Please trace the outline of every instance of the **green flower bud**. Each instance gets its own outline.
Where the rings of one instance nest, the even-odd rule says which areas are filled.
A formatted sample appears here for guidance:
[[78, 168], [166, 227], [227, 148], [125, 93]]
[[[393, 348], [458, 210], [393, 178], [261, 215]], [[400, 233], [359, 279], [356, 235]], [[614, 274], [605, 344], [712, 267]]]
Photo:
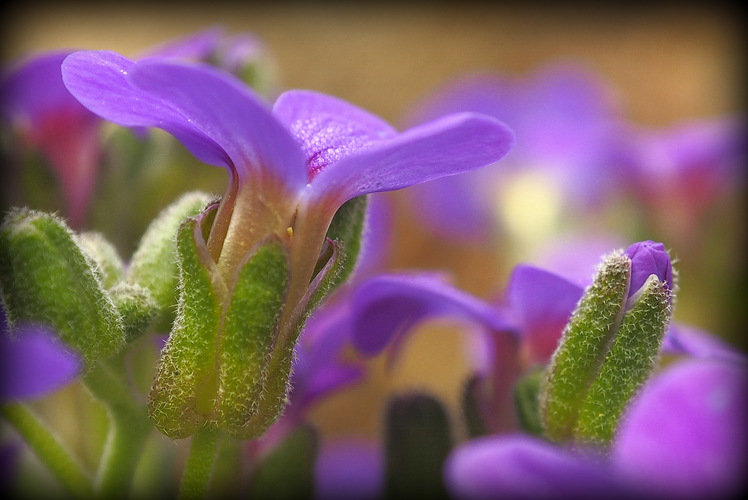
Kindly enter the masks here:
[[108, 291], [122, 319], [123, 329], [126, 342], [132, 342], [141, 336], [147, 329], [158, 313], [158, 308], [149, 291], [141, 286], [123, 282], [119, 282]]
[[89, 362], [115, 354], [125, 342], [120, 314], [102, 285], [99, 267], [78, 244], [75, 237], [64, 221], [53, 215], [26, 209], [13, 209], [6, 217], [0, 227], [0, 279], [3, 300], [11, 327], [18, 322], [35, 322], [48, 325], [57, 331], [62, 340], [77, 350]]
[[[543, 377], [540, 394], [540, 413], [545, 435], [553, 441], [587, 443], [606, 447], [612, 440], [619, 421], [628, 403], [654, 369], [665, 332], [672, 314], [673, 274], [669, 259], [663, 249], [656, 248], [657, 263], [641, 287], [642, 273], [649, 273], [651, 258], [644, 265], [641, 258], [633, 262], [638, 268], [632, 273], [631, 251], [652, 242], [629, 247], [629, 254], [618, 252], [606, 258], [598, 271], [593, 283], [586, 291], [565, 330], [561, 341]], [[632, 275], [636, 276], [635, 290], [631, 290]]]
[[75, 237], [78, 244], [85, 253], [96, 263], [102, 283], [105, 289], [109, 289], [124, 278], [125, 273], [124, 269], [124, 265], [115, 247], [99, 233], [90, 232], [80, 234]]
[[178, 272], [175, 253], [175, 235], [181, 223], [188, 217], [195, 216], [203, 210], [212, 199], [210, 195], [199, 192], [192, 192], [184, 195], [160, 213], [149, 226], [142, 238], [137, 249], [132, 258], [127, 273], [127, 281], [139, 285], [149, 290], [160, 311], [165, 312], [171, 311], [177, 302]]

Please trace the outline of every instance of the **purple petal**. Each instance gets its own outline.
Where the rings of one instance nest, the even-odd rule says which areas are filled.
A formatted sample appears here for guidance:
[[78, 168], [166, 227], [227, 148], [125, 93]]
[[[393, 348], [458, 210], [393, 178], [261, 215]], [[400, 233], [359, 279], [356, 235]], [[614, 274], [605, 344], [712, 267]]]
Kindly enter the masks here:
[[558, 447], [531, 437], [516, 435], [486, 437], [469, 441], [452, 452], [445, 465], [445, 480], [449, 490], [456, 498], [475, 499], [520, 498], [610, 498], [621, 492], [621, 485], [616, 482], [612, 473], [604, 468], [600, 463], [574, 455]]
[[345, 440], [347, 441], [328, 442], [322, 447], [315, 463], [315, 498], [322, 500], [345, 499], [379, 499], [384, 492], [384, 462], [382, 453], [374, 443], [356, 440]]
[[350, 385], [361, 379], [364, 373], [363, 368], [350, 360], [344, 359], [343, 350], [350, 343], [350, 321], [348, 304], [345, 300], [337, 304], [329, 302], [314, 311], [301, 334], [296, 347], [296, 360], [293, 373], [291, 398], [292, 404], [290, 411], [301, 414], [307, 410], [309, 406], [321, 398]]
[[689, 356], [699, 358], [711, 358], [736, 362], [747, 362], [744, 354], [710, 333], [688, 325], [672, 323], [666, 333], [662, 348], [664, 353]]
[[510, 308], [517, 319], [524, 343], [533, 361], [543, 363], [547, 362], [557, 346], [563, 331], [584, 291], [582, 287], [567, 280], [556, 274], [529, 265], [519, 265], [512, 271], [507, 288], [507, 300]]
[[51, 330], [38, 326], [25, 325], [19, 328], [10, 336], [5, 332], [0, 333], [0, 369], [2, 373], [0, 380], [0, 401], [23, 400], [41, 397], [68, 384], [81, 374], [83, 365], [82, 358], [61, 342]]
[[473, 322], [495, 332], [514, 331], [514, 324], [497, 310], [485, 302], [450, 286], [433, 276], [384, 275], [367, 280], [354, 291], [352, 319], [353, 341], [355, 347], [366, 355], [374, 355], [382, 351], [390, 341], [402, 335], [417, 323], [426, 319], [442, 316], [451, 316]]
[[329, 164], [336, 162], [351, 154], [396, 135], [395, 129], [379, 117], [340, 99], [328, 95], [306, 90], [292, 90], [282, 94], [274, 105], [273, 114], [285, 124], [301, 145], [306, 154], [308, 171], [312, 178]]
[[381, 191], [395, 190], [442, 177], [472, 170], [497, 161], [508, 152], [514, 142], [513, 133], [504, 124], [488, 117], [466, 113], [446, 117], [408, 130], [393, 138], [346, 157], [322, 169], [312, 181], [310, 195], [312, 199], [331, 199], [338, 204], [356, 196]]
[[711, 360], [688, 360], [675, 365], [651, 381], [630, 408], [620, 427], [611, 457], [617, 469], [628, 478], [649, 485], [655, 492], [674, 497], [683, 496], [697, 498], [723, 498], [741, 484], [745, 473], [748, 411], [748, 371], [746, 363], [734, 363]]
[[294, 140], [278, 121], [274, 119], [263, 102], [238, 80], [213, 68], [157, 59], [148, 59], [135, 63], [113, 52], [81, 52], [69, 56], [63, 64], [63, 78], [69, 90], [91, 110], [105, 118], [125, 126], [161, 127], [179, 139], [200, 160], [216, 165], [226, 166], [244, 176], [250, 173], [276, 175], [291, 190], [298, 190], [307, 183], [302, 154]]
[[140, 58], [149, 57], [162, 57], [174, 59], [178, 59], [198, 61], [206, 61], [215, 51], [220, 42], [223, 29], [219, 27], [212, 27], [187, 36], [174, 39], [150, 48], [146, 51], [140, 54]]
[[669, 290], [673, 290], [673, 277], [672, 266], [669, 254], [665, 248], [664, 244], [647, 240], [633, 244], [626, 249], [625, 253], [632, 261], [629, 293], [629, 297], [638, 291], [644, 284], [650, 275], [654, 274], [662, 282], [666, 283]]

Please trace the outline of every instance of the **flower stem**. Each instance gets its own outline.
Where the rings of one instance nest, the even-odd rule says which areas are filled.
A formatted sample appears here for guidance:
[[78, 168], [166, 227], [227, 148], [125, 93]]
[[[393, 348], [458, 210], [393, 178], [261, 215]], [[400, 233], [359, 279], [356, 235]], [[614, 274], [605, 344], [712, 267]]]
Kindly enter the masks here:
[[78, 498], [91, 498], [93, 488], [91, 480], [79, 464], [74, 459], [70, 453], [60, 441], [27, 407], [21, 404], [0, 405], [0, 413], [19, 433], [42, 461], [58, 479], [71, 495]]
[[189, 454], [183, 475], [178, 499], [199, 499], [206, 498], [209, 488], [217, 453], [220, 431], [206, 425], [193, 435]]
[[122, 359], [116, 359], [109, 362], [100, 362], [92, 372], [84, 378], [84, 383], [91, 393], [105, 406], [110, 417], [110, 427], [108, 436], [99, 466], [95, 486], [97, 495], [108, 498], [114, 496], [127, 496], [130, 491], [133, 476], [147, 439], [153, 426], [148, 417], [145, 405], [136, 399], [126, 381]]

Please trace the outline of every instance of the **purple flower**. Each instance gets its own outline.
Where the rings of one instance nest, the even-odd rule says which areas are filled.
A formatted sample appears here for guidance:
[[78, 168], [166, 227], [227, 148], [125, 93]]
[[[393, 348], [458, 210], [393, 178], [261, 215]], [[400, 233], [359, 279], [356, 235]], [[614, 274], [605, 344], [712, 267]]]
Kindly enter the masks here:
[[663, 224], [676, 228], [676, 234], [681, 231], [692, 234], [697, 222], [707, 213], [707, 209], [736, 188], [744, 185], [745, 179], [743, 168], [746, 158], [745, 121], [743, 117], [726, 116], [705, 120], [697, 120], [681, 123], [659, 130], [635, 129], [630, 134], [626, 157], [631, 186], [634, 195], [657, 216], [664, 217]]
[[570, 207], [582, 209], [604, 201], [618, 179], [618, 169], [613, 168], [618, 155], [622, 125], [617, 104], [608, 86], [595, 75], [580, 67], [558, 64], [541, 69], [531, 76], [514, 78], [496, 74], [478, 74], [457, 79], [420, 103], [411, 113], [406, 123], [420, 123], [448, 113], [469, 111], [489, 114], [509, 124], [517, 134], [517, 144], [500, 164], [463, 176], [445, 179], [415, 188], [412, 199], [415, 212], [430, 228], [443, 236], [483, 240], [503, 225], [512, 230], [509, 210], [516, 190], [528, 185], [524, 180], [531, 178], [543, 191], [532, 191], [529, 195], [543, 197], [534, 202], [527, 201], [528, 192], [523, 194], [523, 215], [528, 216], [528, 204], [537, 207], [549, 205], [554, 213]]
[[376, 444], [367, 441], [350, 439], [323, 443], [315, 463], [315, 485], [314, 498], [321, 500], [348, 499], [373, 499], [380, 498], [383, 494], [384, 477], [385, 473], [382, 453]]
[[477, 168], [498, 160], [509, 150], [513, 141], [512, 133], [497, 120], [474, 114], [453, 115], [399, 133], [382, 120], [358, 108], [333, 97], [309, 91], [289, 91], [280, 96], [271, 111], [253, 92], [232, 76], [209, 67], [173, 62], [155, 58], [134, 62], [113, 52], [79, 52], [68, 57], [63, 64], [63, 78], [69, 90], [88, 108], [107, 119], [125, 126], [160, 127], [177, 137], [199, 160], [228, 169], [230, 181], [205, 245], [223, 279], [229, 283], [237, 267], [250, 249], [272, 235], [289, 246], [291, 273], [287, 302], [291, 309], [302, 299], [310, 282], [331, 218], [345, 201], [364, 194], [396, 189]]
[[47, 160], [62, 186], [67, 212], [73, 227], [81, 227], [96, 178], [96, 174], [102, 150], [99, 139], [99, 127], [102, 120], [80, 104], [68, 91], [63, 84], [60, 69], [61, 63], [72, 51], [56, 51], [46, 53], [23, 62], [3, 76], [0, 86], [0, 112], [5, 127], [6, 123], [24, 148], [34, 148], [39, 150]]
[[568, 450], [529, 436], [491, 436], [470, 441], [453, 451], [445, 466], [445, 479], [456, 498], [556, 498], [645, 497], [684, 498], [724, 497], [736, 493], [741, 485], [746, 460], [745, 443], [747, 437], [744, 423], [747, 416], [748, 372], [744, 359], [737, 363], [714, 360], [689, 359], [671, 366], [650, 381], [627, 411], [608, 457], [597, 456], [590, 452]]
[[82, 358], [58, 338], [55, 333], [42, 326], [32, 325], [22, 325], [16, 328], [11, 335], [8, 329], [4, 311], [0, 308], [0, 373], [0, 402], [34, 399], [45, 395], [63, 387], [73, 381], [82, 373], [83, 367]]

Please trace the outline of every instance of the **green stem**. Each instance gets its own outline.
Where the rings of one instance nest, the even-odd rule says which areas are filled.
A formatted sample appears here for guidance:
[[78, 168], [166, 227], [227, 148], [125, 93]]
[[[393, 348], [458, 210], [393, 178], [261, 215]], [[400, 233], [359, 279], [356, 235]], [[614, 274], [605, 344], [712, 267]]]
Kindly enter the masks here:
[[110, 417], [110, 429], [98, 470], [95, 489], [98, 496], [107, 498], [128, 496], [136, 467], [141, 457], [144, 446], [152, 428], [145, 405], [135, 398], [126, 380], [122, 359], [109, 362], [100, 362], [91, 373], [84, 378], [84, 383], [91, 393], [105, 406]]
[[19, 433], [42, 461], [59, 480], [72, 496], [79, 498], [89, 498], [92, 494], [92, 484], [91, 480], [79, 464], [75, 461], [70, 453], [53, 433], [25, 406], [21, 404], [0, 405], [0, 413]]
[[206, 425], [193, 435], [189, 454], [183, 475], [179, 495], [179, 499], [201, 499], [206, 498], [209, 488], [218, 449], [219, 431]]

